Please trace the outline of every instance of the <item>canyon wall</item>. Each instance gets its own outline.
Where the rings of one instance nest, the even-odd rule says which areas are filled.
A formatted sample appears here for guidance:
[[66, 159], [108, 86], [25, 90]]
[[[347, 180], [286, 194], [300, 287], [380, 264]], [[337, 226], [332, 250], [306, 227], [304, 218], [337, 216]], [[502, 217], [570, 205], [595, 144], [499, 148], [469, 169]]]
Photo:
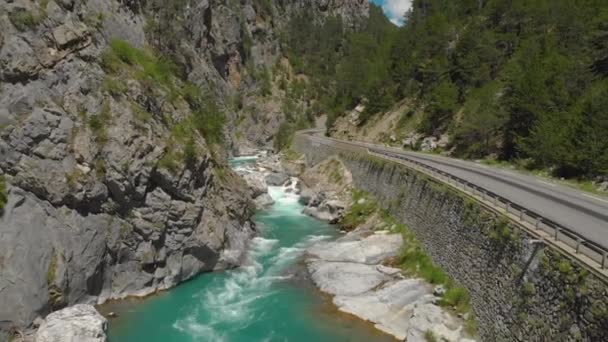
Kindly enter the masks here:
[[[279, 35], [291, 16], [302, 10], [312, 10], [320, 21], [328, 15], [341, 14], [351, 27], [367, 15], [368, 1], [239, 1], [39, 0], [0, 1], [0, 181], [7, 184], [2, 188], [0, 216], [0, 334], [29, 326], [36, 318], [74, 303], [99, 303], [128, 296], [142, 296], [171, 287], [201, 272], [237, 266], [254, 231], [249, 191], [242, 180], [228, 168], [229, 149], [236, 149], [235, 126], [254, 127], [246, 140], [257, 146], [268, 142], [280, 124], [282, 113], [257, 111], [237, 122], [238, 108], [230, 103], [238, 95], [253, 103], [259, 83], [254, 71], [273, 66], [282, 56]], [[216, 122], [225, 119], [224, 129]], [[221, 109], [226, 118], [216, 116]]]

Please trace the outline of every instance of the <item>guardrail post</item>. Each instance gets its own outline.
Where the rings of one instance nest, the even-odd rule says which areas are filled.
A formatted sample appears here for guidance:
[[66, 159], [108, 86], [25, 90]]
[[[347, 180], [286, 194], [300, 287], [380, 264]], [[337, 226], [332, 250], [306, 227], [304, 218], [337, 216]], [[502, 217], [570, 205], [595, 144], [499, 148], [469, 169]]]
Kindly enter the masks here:
[[497, 197], [493, 197], [493, 202], [494, 206], [498, 206]]
[[582, 239], [581, 238], [577, 238], [577, 243], [575, 253], [578, 254], [579, 254], [580, 250], [580, 247], [582, 243]]
[[608, 257], [608, 252], [604, 251], [602, 254], [602, 269], [605, 269], [607, 265], [606, 266]]
[[481, 191], [481, 196], [483, 201], [487, 200], [486, 199], [486, 195], [485, 191]]
[[540, 229], [540, 226], [542, 222], [542, 219], [541, 218], [537, 218], [536, 221], [535, 225], [536, 229]]
[[524, 216], [526, 211], [522, 208], [520, 212], [519, 220], [522, 221], [524, 221]]
[[510, 206], [511, 206], [509, 202], [507, 202], [506, 205], [506, 213], [509, 214], [510, 210]]
[[555, 233], [554, 237], [555, 241], [560, 241], [558, 240], [559, 232], [562, 230], [559, 228], [555, 228]]

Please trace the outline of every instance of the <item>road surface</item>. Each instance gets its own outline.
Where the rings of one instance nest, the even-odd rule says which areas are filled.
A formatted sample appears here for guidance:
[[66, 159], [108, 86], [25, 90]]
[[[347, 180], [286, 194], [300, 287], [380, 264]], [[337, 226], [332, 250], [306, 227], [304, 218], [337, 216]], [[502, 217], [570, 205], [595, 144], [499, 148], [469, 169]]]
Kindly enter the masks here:
[[608, 250], [608, 199], [586, 193], [573, 188], [553, 183], [541, 178], [472, 162], [445, 157], [414, 152], [361, 142], [344, 141], [323, 137], [316, 131], [308, 132], [316, 138], [329, 142], [335, 141], [367, 148], [371, 151], [395, 157], [404, 156], [448, 173], [497, 194], [522, 207], [539, 214], [548, 219], [579, 234], [585, 239], [593, 242]]

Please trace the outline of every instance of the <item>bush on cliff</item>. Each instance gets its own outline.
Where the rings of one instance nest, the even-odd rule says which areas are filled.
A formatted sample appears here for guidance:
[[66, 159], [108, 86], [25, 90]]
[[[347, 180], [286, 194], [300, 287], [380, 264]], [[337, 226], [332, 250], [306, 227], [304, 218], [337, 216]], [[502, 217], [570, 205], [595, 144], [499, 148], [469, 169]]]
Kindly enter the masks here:
[[8, 200], [8, 198], [6, 186], [6, 181], [4, 176], [0, 176], [0, 215], [2, 215], [4, 210], [4, 208]]

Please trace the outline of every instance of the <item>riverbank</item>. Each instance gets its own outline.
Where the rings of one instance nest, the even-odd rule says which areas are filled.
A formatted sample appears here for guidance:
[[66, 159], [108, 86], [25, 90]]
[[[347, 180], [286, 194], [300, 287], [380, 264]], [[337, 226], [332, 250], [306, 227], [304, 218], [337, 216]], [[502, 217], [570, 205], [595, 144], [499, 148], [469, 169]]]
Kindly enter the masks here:
[[[401, 266], [405, 263], [416, 263], [407, 259], [420, 258], [424, 254], [408, 255], [407, 251], [418, 247], [406, 232], [406, 227], [399, 225], [378, 208], [375, 201], [352, 186], [352, 176], [339, 159], [331, 158], [305, 170], [302, 174], [304, 201], [308, 207], [303, 211], [315, 217], [338, 223], [341, 229], [351, 231], [335, 241], [324, 241], [317, 243], [307, 250], [306, 264], [313, 281], [320, 290], [332, 296], [332, 301], [339, 311], [351, 314], [374, 324], [375, 328], [393, 336], [398, 340], [417, 341], [439, 340], [450, 341], [473, 341], [469, 338], [473, 333], [462, 317], [470, 318], [466, 310], [460, 310], [460, 317], [454, 314], [449, 308], [454, 306], [451, 300], [443, 297], [455, 293], [453, 286], [447, 286], [448, 282], [442, 271], [434, 266], [427, 266], [438, 278], [420, 277], [419, 273], [423, 273], [419, 266], [408, 272]], [[464, 301], [459, 300], [459, 304], [463, 309]]]

